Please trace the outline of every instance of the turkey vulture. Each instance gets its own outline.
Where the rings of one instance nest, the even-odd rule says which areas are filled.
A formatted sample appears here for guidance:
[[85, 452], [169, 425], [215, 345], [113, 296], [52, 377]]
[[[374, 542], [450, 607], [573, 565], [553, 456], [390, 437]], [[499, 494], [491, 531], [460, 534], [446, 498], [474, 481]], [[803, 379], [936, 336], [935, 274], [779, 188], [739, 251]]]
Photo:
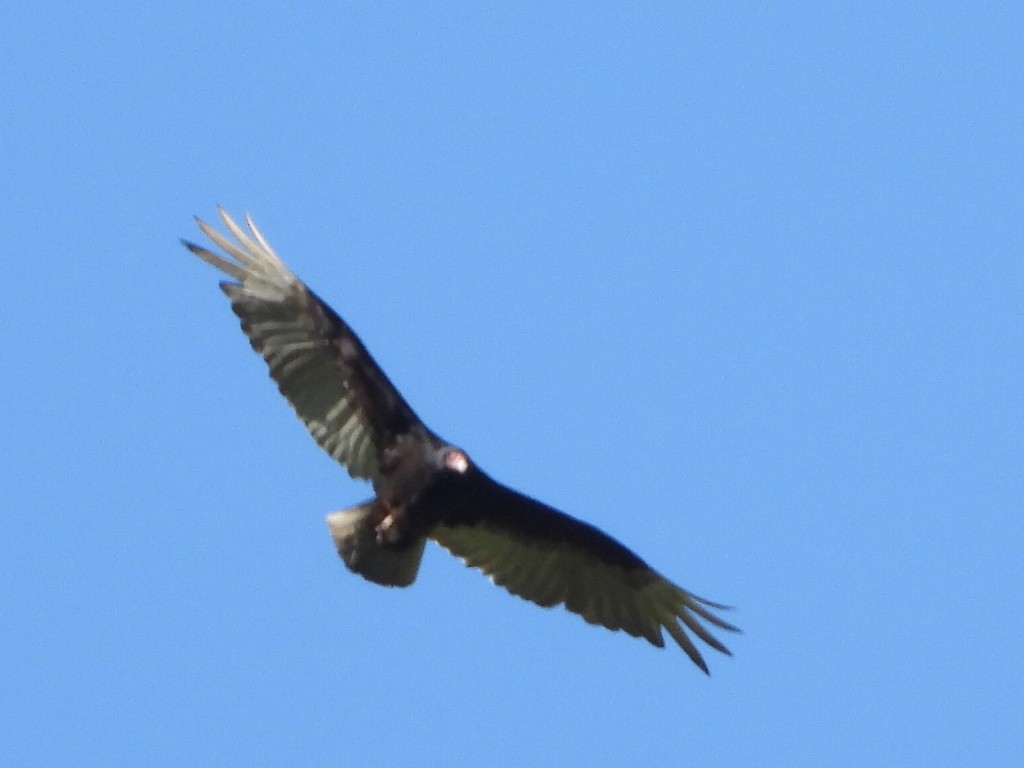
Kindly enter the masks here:
[[699, 597], [669, 582], [633, 552], [598, 529], [498, 483], [477, 466], [463, 450], [443, 440], [422, 423], [349, 326], [281, 261], [248, 214], [244, 230], [222, 208], [217, 211], [233, 240], [197, 218], [198, 227], [223, 253], [217, 253], [183, 239], [189, 251], [234, 279], [220, 283], [254, 350], [265, 359], [273, 379], [319, 445], [356, 477], [371, 481], [376, 497], [357, 506], [327, 515], [329, 529], [340, 556], [350, 570], [382, 586], [408, 586], [414, 582], [428, 537], [514, 594], [545, 607], [561, 604], [590, 623], [625, 632], [663, 648], [663, 628], [705, 674], [709, 668], [687, 630], [715, 650], [732, 655], [701, 621], [727, 631], [739, 631], [712, 612], [726, 607]]

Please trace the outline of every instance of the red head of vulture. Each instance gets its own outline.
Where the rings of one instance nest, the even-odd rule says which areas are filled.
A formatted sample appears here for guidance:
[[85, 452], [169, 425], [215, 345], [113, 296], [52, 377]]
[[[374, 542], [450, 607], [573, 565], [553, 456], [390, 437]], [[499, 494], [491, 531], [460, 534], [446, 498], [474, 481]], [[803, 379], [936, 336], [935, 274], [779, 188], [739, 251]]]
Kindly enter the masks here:
[[183, 240], [188, 250], [234, 279], [220, 283], [254, 350], [266, 360], [271, 376], [318, 444], [356, 477], [371, 481], [376, 497], [360, 505], [327, 515], [327, 524], [345, 566], [372, 582], [389, 586], [408, 586], [415, 580], [427, 539], [432, 539], [512, 593], [545, 607], [561, 604], [587, 621], [643, 638], [663, 648], [663, 628], [697, 666], [707, 673], [707, 666], [687, 630], [716, 651], [730, 654], [704, 623], [729, 631], [738, 631], [712, 611], [726, 608], [686, 591], [663, 577], [632, 551], [598, 529], [498, 483], [477, 466], [463, 450], [442, 439], [421, 422], [348, 325], [334, 311], [288, 269], [247, 215], [244, 229], [219, 208], [220, 217], [233, 240], [199, 219], [198, 226], [222, 253]]

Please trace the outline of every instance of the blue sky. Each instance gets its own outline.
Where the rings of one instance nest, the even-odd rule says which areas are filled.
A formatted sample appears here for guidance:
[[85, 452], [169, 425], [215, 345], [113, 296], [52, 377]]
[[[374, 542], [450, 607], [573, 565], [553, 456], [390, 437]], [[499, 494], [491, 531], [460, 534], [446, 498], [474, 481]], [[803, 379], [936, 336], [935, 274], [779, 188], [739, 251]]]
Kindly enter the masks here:
[[[1018, 757], [1024, 690], [1021, 642], [1024, 475], [1024, 48], [1020, 4], [462, 4], [218, 4], [201, 10], [40, 3], [7, 10], [0, 34], [2, 305], [4, 532], [0, 540], [0, 757], [5, 765], [832, 765], [1009, 765]], [[335, 556], [322, 517], [369, 494], [319, 451], [280, 398], [216, 287], [217, 275], [178, 245], [217, 204], [251, 213], [289, 264], [352, 324], [421, 416], [500, 479], [609, 530], [683, 587], [735, 606], [734, 659], [710, 655], [707, 679], [682, 656], [512, 598], [434, 547], [414, 588], [389, 592], [350, 575]]]

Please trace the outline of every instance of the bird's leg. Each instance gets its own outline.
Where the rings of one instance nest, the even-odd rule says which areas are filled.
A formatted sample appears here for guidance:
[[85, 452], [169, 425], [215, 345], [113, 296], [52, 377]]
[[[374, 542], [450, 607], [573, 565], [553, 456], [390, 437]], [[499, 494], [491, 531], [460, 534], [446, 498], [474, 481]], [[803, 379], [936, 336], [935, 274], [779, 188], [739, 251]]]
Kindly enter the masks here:
[[376, 526], [375, 530], [379, 544], [395, 544], [401, 539], [402, 533], [400, 523], [404, 511], [401, 507], [393, 506], [385, 503], [386, 514]]
[[383, 519], [376, 527], [377, 538], [379, 543], [385, 543], [386, 541], [392, 543], [398, 538], [398, 532], [396, 528], [396, 524], [395, 517], [389, 513]]

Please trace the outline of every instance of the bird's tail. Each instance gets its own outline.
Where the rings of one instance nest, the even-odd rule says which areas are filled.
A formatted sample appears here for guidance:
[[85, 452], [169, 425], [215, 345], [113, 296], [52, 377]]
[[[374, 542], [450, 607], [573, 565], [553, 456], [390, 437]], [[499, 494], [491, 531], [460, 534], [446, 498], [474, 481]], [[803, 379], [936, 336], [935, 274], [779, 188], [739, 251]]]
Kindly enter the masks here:
[[425, 537], [398, 546], [379, 542], [376, 528], [384, 516], [384, 512], [377, 500], [372, 500], [358, 506], [328, 514], [326, 520], [339, 555], [350, 570], [377, 584], [402, 587], [411, 585], [415, 580], [422, 557], [426, 541]]

